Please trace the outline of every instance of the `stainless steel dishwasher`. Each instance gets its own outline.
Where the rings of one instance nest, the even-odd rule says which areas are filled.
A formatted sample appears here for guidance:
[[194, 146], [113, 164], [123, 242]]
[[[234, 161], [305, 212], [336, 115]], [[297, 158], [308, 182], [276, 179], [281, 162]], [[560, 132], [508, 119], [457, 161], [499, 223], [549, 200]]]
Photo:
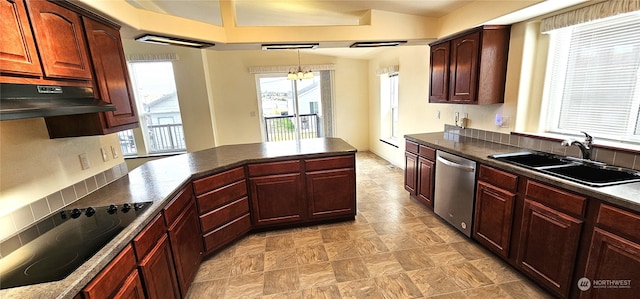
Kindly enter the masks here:
[[434, 207], [434, 212], [469, 237], [471, 237], [472, 228], [471, 230], [475, 195], [475, 186], [476, 162], [471, 160], [441, 151], [436, 151], [435, 180]]

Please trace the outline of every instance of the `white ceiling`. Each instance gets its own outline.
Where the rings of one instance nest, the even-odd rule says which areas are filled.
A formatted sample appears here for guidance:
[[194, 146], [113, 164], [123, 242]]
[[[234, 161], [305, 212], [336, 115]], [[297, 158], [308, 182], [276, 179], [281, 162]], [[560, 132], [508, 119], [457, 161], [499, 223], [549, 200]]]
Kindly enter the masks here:
[[[379, 0], [375, 1], [357, 0], [236, 0], [231, 2], [234, 7], [238, 26], [300, 26], [323, 25], [358, 25], [361, 18], [369, 10], [378, 10], [431, 17], [441, 17], [473, 1], [459, 0]], [[196, 20], [215, 25], [222, 26], [222, 20], [219, 0], [125, 0], [130, 4], [135, 7], [152, 11]]]

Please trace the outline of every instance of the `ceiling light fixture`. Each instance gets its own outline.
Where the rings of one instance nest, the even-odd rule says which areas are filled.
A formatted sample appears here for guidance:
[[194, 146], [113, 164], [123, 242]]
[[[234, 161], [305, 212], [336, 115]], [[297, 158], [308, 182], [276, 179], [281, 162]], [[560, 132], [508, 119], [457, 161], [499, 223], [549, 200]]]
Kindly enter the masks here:
[[313, 72], [312, 72], [310, 67], [306, 66], [304, 70], [301, 66], [300, 61], [300, 51], [298, 48], [297, 52], [298, 56], [298, 64], [297, 69], [293, 68], [289, 71], [287, 79], [292, 80], [296, 80], [309, 79], [313, 78]]
[[319, 44], [317, 43], [308, 43], [306, 44], [262, 44], [262, 50], [278, 50], [297, 49], [313, 49], [317, 48]]
[[407, 41], [375, 41], [371, 42], [356, 42], [351, 45], [350, 44], [350, 48], [364, 48], [377, 47], [381, 47], [398, 46], [402, 44], [407, 43]]
[[202, 42], [183, 39], [171, 37], [162, 36], [150, 34], [146, 34], [136, 38], [136, 41], [144, 42], [156, 44], [168, 45], [183, 46], [195, 48], [205, 48], [215, 46], [215, 44], [211, 43]]

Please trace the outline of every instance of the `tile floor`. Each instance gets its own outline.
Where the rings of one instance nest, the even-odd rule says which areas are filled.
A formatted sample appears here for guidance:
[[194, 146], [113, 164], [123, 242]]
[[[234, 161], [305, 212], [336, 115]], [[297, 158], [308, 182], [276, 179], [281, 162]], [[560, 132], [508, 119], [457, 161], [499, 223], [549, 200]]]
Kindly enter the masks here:
[[357, 156], [357, 215], [356, 220], [302, 228], [295, 228], [248, 235], [203, 262], [189, 291], [187, 298], [550, 298], [552, 297], [490, 253], [449, 226], [415, 200], [411, 200], [403, 187], [403, 173], [401, 169], [390, 167], [388, 162], [369, 152], [359, 152]]

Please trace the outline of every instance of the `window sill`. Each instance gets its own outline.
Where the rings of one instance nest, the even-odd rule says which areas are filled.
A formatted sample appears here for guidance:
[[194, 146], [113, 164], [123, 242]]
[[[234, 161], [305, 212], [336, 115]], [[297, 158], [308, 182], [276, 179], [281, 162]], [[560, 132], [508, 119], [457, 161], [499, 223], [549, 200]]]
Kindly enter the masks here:
[[128, 155], [123, 157], [125, 160], [128, 159], [153, 158], [166, 157], [168, 157], [183, 154], [187, 152], [185, 151], [181, 151], [183, 152], [175, 152], [161, 153], [157, 153], [142, 155]]

